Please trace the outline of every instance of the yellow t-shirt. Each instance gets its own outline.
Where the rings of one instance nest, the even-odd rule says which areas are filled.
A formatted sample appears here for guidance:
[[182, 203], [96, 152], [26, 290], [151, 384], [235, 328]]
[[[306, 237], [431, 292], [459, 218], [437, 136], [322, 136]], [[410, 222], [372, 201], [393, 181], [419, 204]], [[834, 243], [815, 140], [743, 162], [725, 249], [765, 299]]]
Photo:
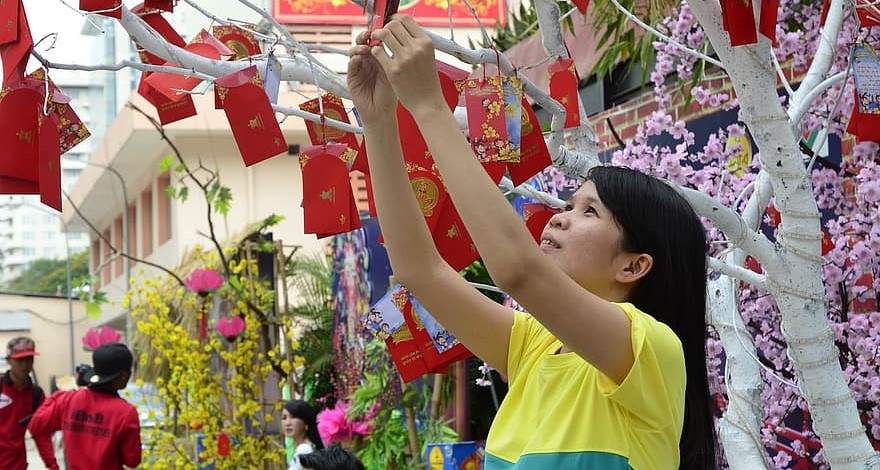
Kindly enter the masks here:
[[679, 441], [683, 423], [686, 376], [681, 342], [669, 327], [627, 303], [618, 304], [630, 319], [634, 364], [623, 382], [619, 385], [574, 353], [555, 354], [563, 344], [536, 320], [523, 312], [516, 312], [511, 334], [508, 356], [509, 391], [494, 420], [487, 439], [485, 470], [568, 469], [634, 470], [677, 469], [679, 464]]

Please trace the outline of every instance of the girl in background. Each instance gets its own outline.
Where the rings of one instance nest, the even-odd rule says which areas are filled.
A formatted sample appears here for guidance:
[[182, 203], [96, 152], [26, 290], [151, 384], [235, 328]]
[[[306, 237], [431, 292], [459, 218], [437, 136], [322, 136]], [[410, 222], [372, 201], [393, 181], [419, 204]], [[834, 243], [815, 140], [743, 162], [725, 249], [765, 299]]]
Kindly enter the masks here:
[[281, 425], [285, 436], [292, 438], [294, 442], [294, 454], [289, 464], [288, 470], [299, 470], [303, 468], [299, 461], [299, 456], [323, 449], [324, 445], [319, 435], [316, 420], [316, 412], [309, 404], [302, 400], [292, 400], [285, 402], [282, 411]]

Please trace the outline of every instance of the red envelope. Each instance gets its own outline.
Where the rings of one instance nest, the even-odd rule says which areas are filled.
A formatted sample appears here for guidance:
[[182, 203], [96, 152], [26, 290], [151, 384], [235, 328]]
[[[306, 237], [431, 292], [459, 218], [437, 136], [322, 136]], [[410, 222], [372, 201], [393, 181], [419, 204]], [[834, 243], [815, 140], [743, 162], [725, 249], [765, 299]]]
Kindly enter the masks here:
[[410, 300], [408, 298], [402, 310], [406, 325], [421, 353], [422, 357], [427, 369], [424, 373], [445, 373], [449, 365], [472, 355], [461, 343], [458, 344], [442, 354], [438, 352], [430, 336], [423, 325]]
[[399, 4], [399, 0], [374, 0], [371, 15], [371, 19], [368, 26], [368, 37], [370, 37], [369, 45], [372, 46], [378, 45], [378, 41], [371, 38], [372, 32], [383, 27], [390, 21], [390, 17], [398, 11]]
[[580, 126], [580, 121], [578, 101], [578, 80], [573, 59], [569, 58], [549, 63], [547, 67], [549, 75], [549, 89], [551, 97], [561, 104], [565, 108], [566, 114], [566, 118], [564, 126], [566, 129]]
[[359, 217], [352, 217], [352, 207], [356, 207], [344, 155], [347, 146], [340, 144], [331, 144], [326, 146], [307, 146], [302, 149], [300, 155], [300, 163], [302, 170], [303, 194], [304, 232], [324, 235], [342, 233], [349, 231], [360, 226]]
[[19, 20], [19, 8], [23, 8], [20, 4], [20, 0], [6, 0], [0, 3], [0, 24], [5, 26], [0, 28], [0, 45], [17, 41], [19, 36], [18, 22]]
[[770, 39], [774, 47], [778, 47], [778, 42], [776, 36], [777, 14], [778, 12], [779, 0], [762, 0], [760, 8], [760, 16], [758, 29], [761, 34]]
[[197, 114], [192, 97], [188, 95], [177, 101], [173, 101], [147, 83], [145, 79], [149, 77], [150, 73], [145, 73], [141, 79], [137, 92], [155, 107], [161, 124], [165, 125], [193, 116]]
[[[261, 88], [263, 87], [263, 83], [255, 65], [236, 72], [228, 76], [229, 78], [226, 82], [235, 82], [237, 87], [245, 83], [250, 83]], [[215, 109], [223, 109], [224, 106], [223, 102], [228, 93], [229, 88], [215, 82], [214, 88], [215, 104]]]
[[460, 271], [478, 259], [479, 254], [456, 209], [450, 198], [446, 198], [437, 221], [436, 226], [432, 232], [432, 238], [441, 257], [456, 271]]
[[[203, 79], [192, 76], [159, 72], [153, 72], [144, 80], [152, 87], [173, 101], [178, 101], [189, 95], [179, 90], [192, 91]], [[220, 53], [215, 45], [201, 42], [194, 42], [184, 47], [187, 51], [211, 59], [220, 60]], [[165, 66], [177, 67], [177, 65], [170, 62], [164, 62]]]
[[[50, 94], [49, 105], [52, 112], [56, 117], [55, 121], [58, 127], [60, 146], [60, 154], [63, 154], [86, 139], [91, 135], [89, 131], [70, 105], [70, 98], [63, 94], [50, 78], [48, 80], [49, 90]], [[40, 88], [39, 92], [43, 93], [45, 89], [44, 85], [46, 78], [44, 69], [36, 69], [27, 77], [34, 80]]]
[[431, 171], [419, 169], [412, 169], [408, 174], [414, 194], [430, 231], [434, 231], [440, 218], [442, 206], [447, 198], [447, 193], [438, 175]]
[[46, 205], [62, 212], [60, 153], [59, 144], [60, 136], [58, 128], [58, 121], [56, 115], [44, 116], [40, 114], [41, 122], [39, 128], [39, 159], [38, 163], [39, 191], [41, 202]]
[[[9, 2], [18, 4], [17, 11], [18, 15], [16, 35], [17, 39], [0, 46], [0, 60], [3, 64], [3, 79], [2, 88], [10, 87], [24, 77], [27, 64], [33, 46], [33, 42], [30, 31], [24, 8], [20, 0], [5, 0]], [[5, 27], [10, 35], [13, 28], [14, 23], [11, 19], [7, 18]]]
[[588, 7], [589, 5], [589, 0], [573, 0], [573, 2], [581, 14], [585, 15]]
[[520, 159], [519, 163], [508, 163], [507, 166], [512, 182], [516, 186], [528, 180], [551, 165], [551, 158], [544, 139], [540, 125], [534, 111], [524, 98], [522, 104], [523, 109], [521, 135]]
[[880, 6], [879, 6], [871, 0], [856, 0], [856, 4], [858, 7], [856, 11], [859, 19], [860, 27], [865, 28], [877, 26], [880, 26]]
[[440, 80], [441, 89], [447, 104], [452, 111], [458, 104], [461, 91], [456, 83], [465, 80], [469, 76], [469, 72], [440, 61], [436, 61], [436, 65], [438, 70], [438, 76]]
[[35, 182], [39, 181], [40, 135], [40, 115], [42, 114], [43, 98], [38, 92], [28, 88], [10, 89], [3, 90], [0, 99], [0, 175]]
[[220, 40], [203, 29], [190, 41], [190, 44], [206, 44], [214, 47], [221, 56], [227, 57], [231, 57], [235, 55], [235, 51], [228, 47]]
[[99, 14], [117, 19], [121, 19], [121, 10], [122, 0], [80, 0], [79, 9], [83, 11], [96, 12], [100, 12]]
[[530, 233], [537, 243], [540, 244], [543, 231], [547, 224], [554, 214], [558, 213], [558, 210], [539, 203], [525, 203], [523, 206], [523, 219]]
[[856, 136], [858, 142], [867, 141], [880, 142], [880, 114], [868, 113], [862, 113], [859, 107], [859, 103], [858, 90], [853, 86], [854, 100], [854, 105], [846, 131]]
[[481, 162], [490, 161], [501, 161], [501, 150], [507, 145], [507, 129], [504, 111], [505, 107], [502, 85], [500, 76], [490, 76], [483, 79], [467, 79], [464, 86], [465, 105], [467, 110], [468, 128], [471, 142], [471, 146], [477, 157]]
[[425, 361], [417, 342], [414, 338], [412, 333], [407, 325], [404, 325], [384, 341], [386, 345], [394, 363], [403, 381], [407, 383], [429, 373], [429, 369]]
[[252, 31], [233, 25], [212, 26], [212, 34], [227, 47], [235, 53], [230, 60], [237, 60], [246, 59], [252, 56], [261, 54], [260, 45], [256, 40]]
[[[305, 121], [308, 134], [313, 145], [321, 145], [325, 143], [332, 143], [345, 144], [351, 149], [357, 151], [360, 147], [356, 137], [353, 133], [344, 131], [334, 127], [325, 125], [311, 121]], [[324, 115], [326, 118], [346, 123], [350, 123], [349, 119], [342, 102], [339, 97], [329, 93], [325, 93], [321, 98], [322, 102], [319, 108], [318, 97], [299, 104], [299, 109], [315, 114], [320, 114], [322, 106]]]
[[228, 88], [223, 103], [225, 112], [244, 163], [249, 166], [287, 151], [287, 145], [268, 98], [262, 87], [252, 83], [250, 73], [256, 74], [256, 65], [249, 67], [253, 71], [243, 73], [239, 71], [217, 79], [214, 83]]
[[145, 9], [160, 10], [171, 12], [173, 12], [174, 4], [173, 0], [144, 0], [144, 5], [143, 3]]
[[757, 33], [753, 8], [751, 0], [721, 0], [722, 17], [723, 29], [728, 32], [732, 46], [736, 46], [757, 43]]
[[[159, 12], [154, 10], [143, 13], [141, 13], [144, 9], [144, 5], [142, 4], [132, 9], [145, 22], [171, 44], [182, 48], [186, 46], [186, 42], [182, 38]], [[161, 65], [165, 63], [165, 60], [137, 46], [138, 53], [142, 63], [148, 64]]]

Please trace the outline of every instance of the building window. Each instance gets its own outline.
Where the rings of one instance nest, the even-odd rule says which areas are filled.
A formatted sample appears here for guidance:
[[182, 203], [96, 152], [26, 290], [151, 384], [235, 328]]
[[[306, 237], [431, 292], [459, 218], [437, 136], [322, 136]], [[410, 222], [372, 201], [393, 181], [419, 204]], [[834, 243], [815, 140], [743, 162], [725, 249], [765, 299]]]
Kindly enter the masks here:
[[127, 222], [128, 224], [127, 230], [128, 238], [128, 246], [126, 247], [127, 253], [130, 256], [137, 257], [137, 232], [136, 228], [137, 224], [136, 215], [136, 206], [134, 202], [128, 206]]
[[[113, 245], [118, 251], [122, 251], [124, 249], [123, 238], [123, 230], [122, 217], [120, 216], [115, 219], [113, 229]], [[114, 261], [113, 274], [114, 278], [122, 275], [123, 267], [123, 257], [118, 255]]]
[[153, 206], [152, 191], [148, 189], [141, 194], [140, 214], [141, 222], [141, 231], [140, 235], [141, 245], [141, 257], [147, 257], [153, 252]]

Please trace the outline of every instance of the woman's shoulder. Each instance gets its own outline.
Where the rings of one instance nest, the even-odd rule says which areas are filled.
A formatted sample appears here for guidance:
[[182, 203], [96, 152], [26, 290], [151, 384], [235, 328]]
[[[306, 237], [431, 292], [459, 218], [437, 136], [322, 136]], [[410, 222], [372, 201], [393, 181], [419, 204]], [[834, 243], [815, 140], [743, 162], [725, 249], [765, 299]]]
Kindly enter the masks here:
[[308, 442], [304, 442], [296, 446], [294, 453], [297, 455], [312, 453], [315, 450], [313, 444]]

